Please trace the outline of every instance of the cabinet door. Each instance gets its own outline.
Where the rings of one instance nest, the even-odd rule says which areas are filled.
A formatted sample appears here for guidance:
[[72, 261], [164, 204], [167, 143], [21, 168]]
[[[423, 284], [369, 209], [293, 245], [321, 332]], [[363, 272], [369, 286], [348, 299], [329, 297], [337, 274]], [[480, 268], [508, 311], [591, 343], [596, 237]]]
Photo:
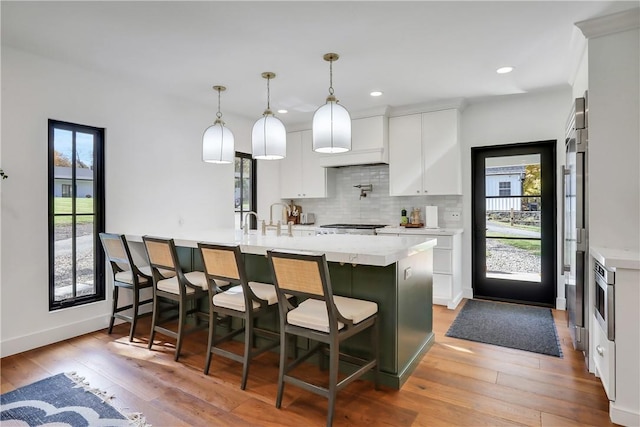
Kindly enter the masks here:
[[326, 168], [322, 167], [319, 162], [321, 155], [313, 151], [312, 146], [312, 130], [301, 131], [301, 156], [302, 160], [301, 175], [302, 188], [300, 197], [307, 198], [327, 197], [327, 182], [326, 177], [327, 173]]
[[284, 199], [293, 199], [301, 197], [302, 191], [302, 132], [291, 132], [287, 134], [286, 157], [280, 161], [280, 197]]
[[389, 119], [389, 187], [391, 196], [402, 196], [422, 194], [422, 170], [423, 166], [422, 157], [422, 119], [421, 114], [414, 114], [405, 116], [393, 117]]
[[458, 134], [459, 128], [459, 112], [455, 109], [449, 109], [422, 114], [423, 172], [423, 194], [434, 195], [461, 194], [461, 158]]

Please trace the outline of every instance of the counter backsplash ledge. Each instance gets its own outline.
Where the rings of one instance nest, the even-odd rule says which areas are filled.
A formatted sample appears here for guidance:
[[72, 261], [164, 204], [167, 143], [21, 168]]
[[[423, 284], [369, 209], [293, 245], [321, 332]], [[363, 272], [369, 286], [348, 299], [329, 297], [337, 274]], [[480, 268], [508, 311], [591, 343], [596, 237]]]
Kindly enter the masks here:
[[[426, 204], [438, 206], [438, 227], [443, 228], [462, 228], [462, 196], [458, 195], [424, 196], [389, 196], [389, 176], [388, 165], [372, 165], [370, 166], [354, 166], [338, 168], [336, 178], [336, 189], [334, 197], [311, 199], [294, 199], [295, 204], [301, 206], [303, 211], [315, 213], [316, 224], [343, 223], [370, 223], [396, 225], [400, 224], [401, 210], [405, 208], [409, 214], [412, 208], [420, 208], [421, 217], [424, 222], [424, 212]], [[360, 198], [360, 190], [353, 186], [373, 184], [373, 191], [367, 193], [366, 197]], [[452, 213], [457, 213], [459, 217], [452, 217]]]

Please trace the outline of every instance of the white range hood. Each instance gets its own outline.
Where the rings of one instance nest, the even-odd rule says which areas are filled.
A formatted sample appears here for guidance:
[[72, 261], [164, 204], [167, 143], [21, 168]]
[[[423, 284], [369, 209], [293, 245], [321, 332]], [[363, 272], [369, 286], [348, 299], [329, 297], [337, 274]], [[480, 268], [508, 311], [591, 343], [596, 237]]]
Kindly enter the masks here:
[[345, 153], [320, 155], [319, 164], [324, 167], [337, 167], [344, 166], [389, 163], [388, 120], [388, 107], [383, 107], [361, 113], [352, 118], [352, 149]]

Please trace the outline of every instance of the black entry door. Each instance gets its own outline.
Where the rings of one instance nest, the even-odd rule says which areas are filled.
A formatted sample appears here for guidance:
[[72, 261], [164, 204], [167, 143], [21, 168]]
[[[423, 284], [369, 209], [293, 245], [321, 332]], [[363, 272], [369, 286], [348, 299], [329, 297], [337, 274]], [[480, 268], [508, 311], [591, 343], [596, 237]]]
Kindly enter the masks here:
[[556, 262], [555, 141], [538, 142], [477, 148], [472, 149], [473, 196], [472, 200], [473, 222], [473, 248], [472, 261], [474, 297], [549, 306], [555, 306], [556, 288]]

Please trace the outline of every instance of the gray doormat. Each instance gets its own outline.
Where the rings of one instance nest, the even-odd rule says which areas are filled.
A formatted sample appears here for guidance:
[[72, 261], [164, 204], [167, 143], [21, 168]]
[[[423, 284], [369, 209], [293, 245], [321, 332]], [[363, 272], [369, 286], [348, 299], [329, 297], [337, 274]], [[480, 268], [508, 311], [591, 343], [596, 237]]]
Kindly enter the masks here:
[[562, 357], [562, 352], [551, 309], [547, 308], [498, 302], [475, 300], [467, 300], [448, 331], [446, 336], [512, 348], [554, 356]]

